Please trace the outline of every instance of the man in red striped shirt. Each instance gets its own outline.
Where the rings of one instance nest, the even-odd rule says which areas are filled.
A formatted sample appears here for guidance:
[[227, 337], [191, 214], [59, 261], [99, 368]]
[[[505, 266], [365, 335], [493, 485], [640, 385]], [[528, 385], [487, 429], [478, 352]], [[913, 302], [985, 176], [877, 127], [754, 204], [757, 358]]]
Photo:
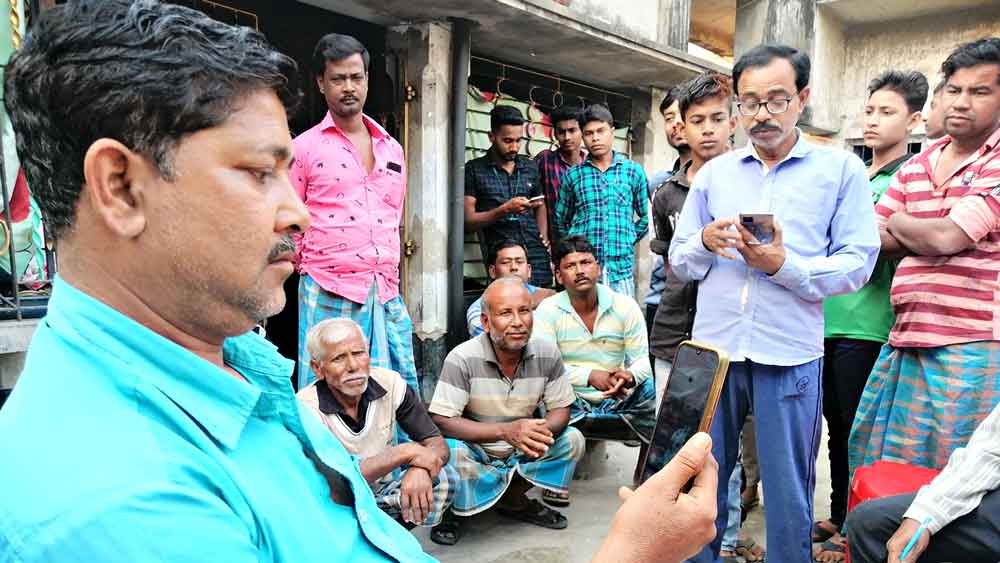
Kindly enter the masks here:
[[902, 166], [876, 208], [882, 239], [882, 255], [903, 256], [893, 281], [890, 297], [897, 319], [868, 382], [854, 423], [850, 443], [850, 471], [883, 458], [931, 468], [943, 469], [952, 451], [966, 443], [976, 427], [1000, 400], [1000, 137], [1000, 37], [990, 37], [959, 46], [941, 66], [946, 82], [940, 100], [947, 135]]

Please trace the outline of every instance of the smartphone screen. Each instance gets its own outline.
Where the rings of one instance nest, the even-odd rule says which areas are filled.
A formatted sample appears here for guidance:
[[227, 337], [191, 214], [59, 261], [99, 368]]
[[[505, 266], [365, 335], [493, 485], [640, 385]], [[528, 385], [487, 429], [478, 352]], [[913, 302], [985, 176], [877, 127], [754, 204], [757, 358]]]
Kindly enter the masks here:
[[651, 443], [647, 455], [641, 481], [646, 480], [666, 465], [698, 430], [708, 431], [725, 376], [725, 363], [717, 352], [684, 341], [678, 348], [668, 383], [660, 407]]
[[[739, 219], [743, 227], [747, 229], [757, 240], [759, 244], [767, 244], [773, 241], [774, 237], [774, 228], [773, 215], [768, 213], [755, 213], [753, 214], [740, 214]], [[749, 242], [746, 244], [755, 244]]]

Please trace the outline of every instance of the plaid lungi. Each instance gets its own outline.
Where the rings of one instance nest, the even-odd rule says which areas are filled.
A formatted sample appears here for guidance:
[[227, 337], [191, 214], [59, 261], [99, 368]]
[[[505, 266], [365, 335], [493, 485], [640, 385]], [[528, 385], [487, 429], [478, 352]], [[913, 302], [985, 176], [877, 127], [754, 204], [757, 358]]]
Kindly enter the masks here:
[[372, 364], [398, 372], [411, 387], [420, 395], [412, 347], [412, 324], [405, 305], [400, 295], [382, 305], [378, 299], [377, 286], [373, 283], [365, 303], [359, 304], [324, 290], [309, 275], [301, 275], [299, 283], [299, 345], [298, 388], [302, 389], [316, 379], [310, 368], [308, 352], [306, 348], [306, 335], [311, 327], [325, 319], [335, 317], [349, 317], [360, 325], [367, 339]]
[[965, 446], [975, 429], [1000, 401], [1000, 341], [985, 341], [931, 348], [896, 348], [885, 344], [868, 380], [859, 405], [849, 440], [849, 457], [850, 473], [877, 460], [888, 460], [934, 469], [943, 469], [954, 449]]
[[[432, 527], [440, 523], [446, 510], [451, 506], [458, 482], [458, 475], [455, 469], [449, 465], [445, 465], [433, 480], [433, 503], [430, 512], [425, 520], [417, 525], [428, 527]], [[402, 521], [401, 496], [401, 474], [379, 480], [373, 486], [376, 502], [381, 509], [395, 519]]]
[[597, 403], [592, 403], [583, 399], [578, 396], [571, 406], [570, 424], [575, 424], [586, 419], [607, 419], [620, 420], [644, 443], [649, 444], [655, 425], [656, 403], [655, 385], [652, 377], [648, 377], [633, 389], [631, 394], [623, 400], [609, 398]]
[[468, 516], [487, 510], [499, 500], [507, 489], [516, 472], [535, 486], [560, 492], [567, 492], [577, 463], [583, 456], [585, 449], [585, 441], [581, 433], [573, 427], [567, 427], [549, 448], [547, 455], [534, 461], [518, 452], [505, 459], [491, 458], [479, 445], [452, 439], [447, 440], [451, 453], [451, 463], [457, 471], [460, 478], [451, 511], [460, 516]]

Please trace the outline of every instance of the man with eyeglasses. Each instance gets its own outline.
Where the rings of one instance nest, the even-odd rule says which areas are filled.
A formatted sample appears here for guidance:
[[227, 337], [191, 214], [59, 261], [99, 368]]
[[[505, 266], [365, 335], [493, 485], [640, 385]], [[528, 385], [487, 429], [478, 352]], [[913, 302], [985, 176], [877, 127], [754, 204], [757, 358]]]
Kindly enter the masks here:
[[[668, 252], [671, 269], [680, 279], [700, 282], [692, 338], [728, 351], [731, 362], [711, 431], [721, 475], [730, 475], [737, 460], [741, 424], [752, 409], [758, 441], [762, 481], [773, 484], [764, 489], [767, 523], [768, 562], [795, 563], [812, 560], [811, 545], [815, 465], [821, 430], [821, 383], [823, 348], [823, 298], [855, 291], [864, 285], [872, 273], [880, 245], [865, 167], [859, 158], [843, 150], [810, 144], [795, 126], [810, 94], [808, 56], [790, 47], [763, 44], [745, 53], [734, 66], [733, 77], [740, 121], [752, 144], [709, 161], [694, 179]], [[728, 484], [721, 480], [718, 490], [717, 538], [692, 561], [718, 561], [721, 540], [727, 521]], [[757, 238], [739, 219], [740, 214], [772, 214], [772, 236]]]

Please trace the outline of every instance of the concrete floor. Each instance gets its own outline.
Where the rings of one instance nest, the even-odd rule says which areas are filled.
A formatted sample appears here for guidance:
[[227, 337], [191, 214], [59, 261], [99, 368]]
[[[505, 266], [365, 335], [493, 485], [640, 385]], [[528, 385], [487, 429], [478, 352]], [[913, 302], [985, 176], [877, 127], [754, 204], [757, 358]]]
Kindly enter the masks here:
[[[616, 493], [618, 487], [630, 483], [638, 449], [609, 442], [606, 447], [608, 457], [605, 474], [591, 479], [574, 481], [572, 487], [572, 505], [563, 511], [569, 520], [569, 528], [556, 531], [505, 519], [491, 510], [466, 520], [463, 536], [457, 545], [448, 547], [438, 545], [430, 541], [428, 529], [415, 529], [414, 533], [429, 554], [445, 563], [575, 563], [589, 561], [607, 532], [612, 517], [619, 504]], [[816, 519], [829, 516], [830, 477], [824, 428], [824, 438], [819, 451], [816, 494]], [[766, 545], [762, 507], [757, 507], [748, 518], [743, 528], [760, 543]]]

